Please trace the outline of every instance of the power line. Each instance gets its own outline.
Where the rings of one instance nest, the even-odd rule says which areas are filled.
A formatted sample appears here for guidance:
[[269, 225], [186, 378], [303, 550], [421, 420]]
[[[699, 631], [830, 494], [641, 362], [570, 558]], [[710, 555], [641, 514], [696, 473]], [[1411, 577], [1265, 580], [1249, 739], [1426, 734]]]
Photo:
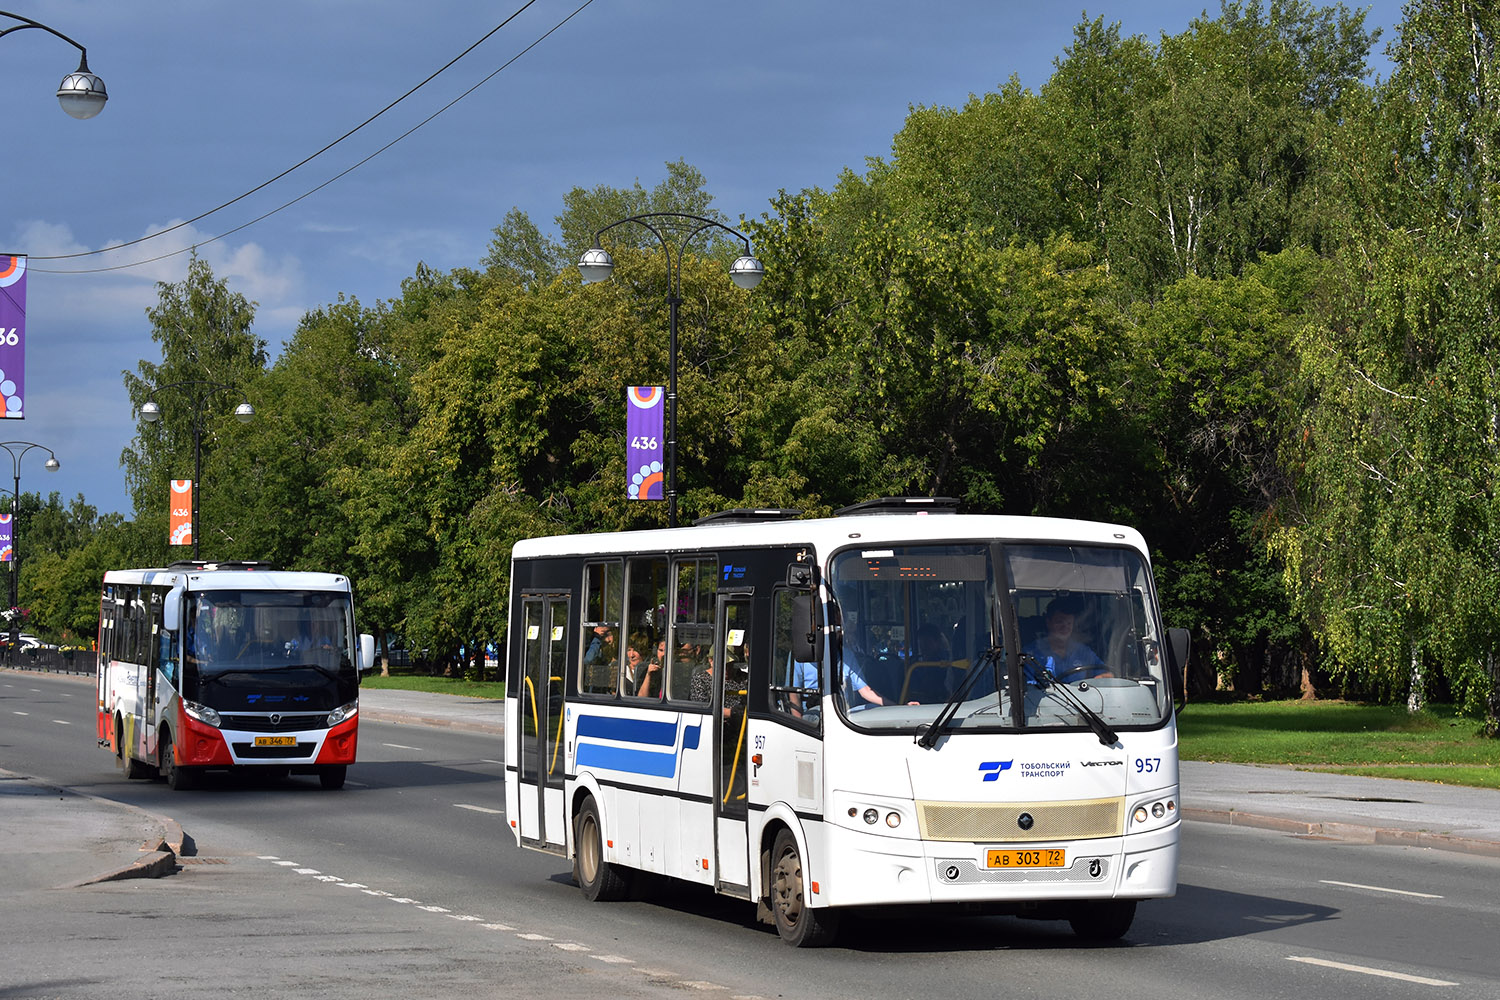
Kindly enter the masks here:
[[[488, 75], [406, 131], [347, 168], [298, 196], [259, 216], [224, 232], [170, 252], [124, 264], [94, 268], [65, 269], [27, 268], [42, 273], [67, 274], [99, 273], [141, 266], [182, 254], [230, 236], [294, 205], [345, 176], [411, 135], [492, 79], [583, 11], [593, 0], [584, 3]], [[369, 118], [319, 150], [261, 184], [216, 207], [161, 231], [130, 241], [94, 250], [62, 255], [29, 257], [30, 261], [65, 260], [112, 252], [140, 244], [188, 226], [235, 204], [273, 184], [350, 137], [386, 113], [459, 61], [538, 1], [528, 1], [493, 29], [415, 86]]]

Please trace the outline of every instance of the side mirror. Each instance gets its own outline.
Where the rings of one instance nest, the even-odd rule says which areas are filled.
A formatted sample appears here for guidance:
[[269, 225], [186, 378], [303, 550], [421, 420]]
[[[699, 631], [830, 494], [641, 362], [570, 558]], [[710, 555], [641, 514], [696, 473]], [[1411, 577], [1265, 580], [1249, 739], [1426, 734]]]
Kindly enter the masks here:
[[818, 663], [819, 659], [816, 639], [818, 631], [814, 613], [811, 594], [802, 594], [795, 597], [792, 602], [792, 623], [790, 640], [792, 657], [796, 662]]
[[371, 634], [363, 633], [359, 635], [358, 670], [364, 672], [371, 670], [375, 665], [375, 637]]
[[165, 630], [174, 632], [179, 629], [181, 622], [182, 598], [182, 588], [176, 587], [167, 591], [163, 601], [163, 619], [162, 626]]
[[1186, 679], [1186, 669], [1190, 655], [1191, 643], [1190, 630], [1182, 628], [1171, 628], [1167, 630], [1168, 676], [1173, 699], [1185, 707], [1188, 701]]

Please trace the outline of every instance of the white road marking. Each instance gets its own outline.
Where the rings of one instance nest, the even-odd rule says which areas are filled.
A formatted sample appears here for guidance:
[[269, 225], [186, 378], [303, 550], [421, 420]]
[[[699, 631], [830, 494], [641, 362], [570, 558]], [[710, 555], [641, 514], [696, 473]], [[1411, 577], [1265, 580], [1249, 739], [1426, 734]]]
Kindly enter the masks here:
[[577, 952], [586, 952], [590, 950], [588, 946], [583, 944], [571, 942], [554, 942], [553, 946], [561, 950]]
[[500, 923], [481, 923], [480, 926], [488, 930], [503, 931], [512, 931], [516, 929], [513, 926]]
[[1456, 986], [1460, 983], [1418, 976], [1386, 970], [1315, 958], [1298, 956], [1288, 956], [1288, 960], [1296, 962], [1397, 980], [1421, 985], [1438, 986]]
[[595, 955], [589, 956], [595, 959], [604, 962], [614, 964], [635, 964], [635, 960], [629, 958], [624, 956], [610, 954], [608, 955]]
[[28, 716], [30, 713], [23, 711], [14, 711], [13, 714], [20, 716]]
[[455, 807], [487, 814], [500, 815], [504, 815], [504, 811], [496, 809], [469, 804], [461, 803], [454, 803]]
[[450, 913], [451, 911], [447, 908], [435, 905], [418, 905], [417, 908], [427, 912], [440, 913]]
[[422, 748], [391, 743], [384, 743], [383, 746], [400, 749], [414, 751], [420, 751]]
[[549, 936], [533, 933], [518, 933], [516, 936], [522, 939], [532, 941], [552, 941], [553, 939]]
[[1443, 899], [1441, 895], [1390, 888], [1356, 883], [1331, 880], [1319, 880], [1322, 884], [1361, 889], [1372, 891], [1383, 892], [1428, 899]]
[[55, 719], [51, 720], [56, 724], [67, 726], [72, 724], [65, 720], [59, 720]]

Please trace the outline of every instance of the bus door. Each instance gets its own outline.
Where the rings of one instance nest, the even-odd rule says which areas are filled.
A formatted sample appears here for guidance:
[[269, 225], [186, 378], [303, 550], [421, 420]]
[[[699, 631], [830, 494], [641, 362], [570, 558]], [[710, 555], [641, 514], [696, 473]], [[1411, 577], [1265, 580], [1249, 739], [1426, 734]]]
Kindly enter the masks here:
[[564, 804], [563, 701], [566, 639], [570, 600], [563, 596], [523, 596], [522, 689], [519, 696], [521, 727], [518, 801], [520, 806], [519, 827], [524, 844], [562, 853], [566, 850], [566, 821]]
[[733, 895], [747, 896], [749, 855], [747, 825], [747, 799], [749, 756], [747, 714], [752, 601], [749, 593], [722, 593], [717, 594], [714, 652], [718, 682], [714, 694], [715, 743], [717, 758], [715, 789], [715, 812], [716, 890]]

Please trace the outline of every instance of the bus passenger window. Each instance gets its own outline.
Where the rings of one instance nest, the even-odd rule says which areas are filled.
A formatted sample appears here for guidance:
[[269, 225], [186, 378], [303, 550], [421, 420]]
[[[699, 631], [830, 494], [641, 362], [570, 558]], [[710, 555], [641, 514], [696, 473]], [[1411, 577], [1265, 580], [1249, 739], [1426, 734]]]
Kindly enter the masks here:
[[582, 652], [579, 685], [580, 693], [614, 695], [618, 689], [621, 653], [620, 623], [622, 592], [622, 567], [619, 563], [589, 564], [585, 569], [584, 610], [580, 648]]
[[643, 661], [635, 663], [632, 673], [629, 648], [627, 654], [625, 694], [658, 699], [662, 697], [662, 685], [666, 660], [664, 644], [668, 628], [667, 615], [668, 562], [664, 556], [631, 558], [627, 563], [627, 582], [625, 622], [630, 635], [629, 646], [644, 654]]

